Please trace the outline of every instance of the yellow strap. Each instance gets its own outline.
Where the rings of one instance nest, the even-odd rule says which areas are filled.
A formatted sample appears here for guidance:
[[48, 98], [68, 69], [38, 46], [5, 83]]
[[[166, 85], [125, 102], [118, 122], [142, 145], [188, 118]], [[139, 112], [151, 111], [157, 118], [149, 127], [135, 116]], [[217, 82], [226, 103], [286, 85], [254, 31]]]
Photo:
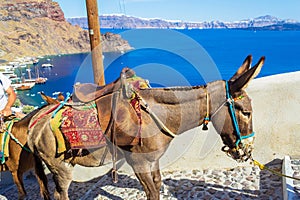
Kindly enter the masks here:
[[207, 88], [205, 88], [206, 96], [207, 104], [206, 102], [207, 106], [207, 109], [206, 118], [209, 118], [209, 111], [210, 113], [209, 108], [209, 97], [208, 93]]
[[296, 180], [300, 181], [300, 178], [298, 178], [286, 175], [279, 172], [275, 170], [273, 170], [264, 165], [260, 163], [256, 160], [253, 160], [253, 164], [257, 166], [262, 170], [267, 170], [274, 174], [278, 176], [280, 176]]
[[262, 164], [255, 160], [253, 160], [254, 165], [258, 166], [261, 170], [264, 170], [265, 169], [265, 165]]

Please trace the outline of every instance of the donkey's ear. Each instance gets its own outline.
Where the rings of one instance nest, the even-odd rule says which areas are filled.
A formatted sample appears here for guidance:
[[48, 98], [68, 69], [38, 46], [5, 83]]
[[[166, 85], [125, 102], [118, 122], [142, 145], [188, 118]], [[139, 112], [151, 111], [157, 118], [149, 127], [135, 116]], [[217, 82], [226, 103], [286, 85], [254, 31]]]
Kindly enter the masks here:
[[57, 100], [50, 97], [44, 94], [44, 92], [40, 92], [40, 94], [43, 100], [47, 102], [49, 104], [56, 104], [60, 102], [58, 101]]
[[238, 78], [244, 73], [250, 69], [252, 61], [252, 55], [248, 55], [241, 66], [240, 67], [237, 71], [231, 78], [229, 81], [229, 82], [233, 82]]
[[230, 92], [232, 96], [234, 93], [239, 91], [247, 87], [248, 83], [258, 75], [264, 63], [265, 59], [265, 57], [261, 57], [257, 64], [253, 67], [250, 69], [249, 69], [240, 75], [236, 80], [232, 81], [229, 82]]

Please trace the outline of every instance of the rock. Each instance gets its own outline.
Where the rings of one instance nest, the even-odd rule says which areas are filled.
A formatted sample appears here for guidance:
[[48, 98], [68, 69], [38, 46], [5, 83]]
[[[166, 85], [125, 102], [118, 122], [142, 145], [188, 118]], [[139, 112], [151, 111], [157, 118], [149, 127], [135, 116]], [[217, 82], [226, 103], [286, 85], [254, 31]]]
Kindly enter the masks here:
[[[51, 0], [13, 0], [9, 1], [0, 1], [0, 60], [4, 60], [11, 61], [18, 57], [54, 55], [63, 54], [68, 54], [86, 52], [90, 51], [89, 35], [87, 30], [83, 30], [81, 27], [72, 25], [65, 19], [64, 14], [58, 3]], [[127, 51], [132, 49], [127, 41], [123, 40], [120, 35], [110, 33], [102, 34], [102, 46], [103, 52], [122, 51]]]

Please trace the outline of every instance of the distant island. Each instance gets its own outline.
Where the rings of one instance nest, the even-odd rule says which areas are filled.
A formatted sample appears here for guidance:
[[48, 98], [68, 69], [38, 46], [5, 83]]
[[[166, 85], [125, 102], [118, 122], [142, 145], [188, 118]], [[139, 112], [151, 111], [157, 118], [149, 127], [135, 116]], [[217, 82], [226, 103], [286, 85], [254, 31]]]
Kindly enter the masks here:
[[[213, 21], [207, 22], [187, 22], [176, 20], [167, 20], [155, 18], [153, 19], [149, 19], [143, 18], [124, 15], [118, 15], [115, 14], [111, 15], [103, 15], [99, 16], [101, 28], [118, 29], [129, 29], [148, 28], [171, 29], [239, 29], [262, 30], [300, 30], [300, 22], [290, 19], [280, 19], [273, 16], [268, 15], [257, 17], [257, 18], [241, 20], [232, 22]], [[74, 25], [78, 25], [86, 30], [88, 28], [87, 19], [86, 17], [75, 17], [73, 18], [66, 18], [67, 21]]]

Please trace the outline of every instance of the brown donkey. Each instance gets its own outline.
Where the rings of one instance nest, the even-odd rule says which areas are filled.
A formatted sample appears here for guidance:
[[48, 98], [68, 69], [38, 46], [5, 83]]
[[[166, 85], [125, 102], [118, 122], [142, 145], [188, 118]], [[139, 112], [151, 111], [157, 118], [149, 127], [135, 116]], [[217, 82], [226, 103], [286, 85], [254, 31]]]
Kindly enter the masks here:
[[[12, 128], [10, 132], [17, 140], [10, 138], [9, 145], [9, 157], [5, 161], [0, 167], [1, 171], [9, 170], [12, 174], [13, 180], [17, 187], [19, 199], [25, 199], [26, 193], [24, 186], [23, 178], [23, 174], [27, 171], [34, 168], [38, 182], [40, 186], [40, 192], [44, 199], [50, 199], [50, 195], [48, 191], [47, 184], [47, 178], [44, 172], [44, 168], [41, 160], [30, 151], [27, 145], [27, 141], [28, 133], [27, 135], [28, 127], [29, 123], [31, 119], [39, 110], [35, 110], [20, 120], [13, 123]], [[16, 143], [19, 142], [20, 144]]]
[[[198, 126], [211, 121], [222, 139], [224, 146], [223, 150], [234, 159], [238, 161], [246, 161], [251, 155], [253, 138], [251, 101], [244, 89], [248, 84], [259, 72], [264, 62], [263, 56], [256, 65], [251, 68], [252, 57], [248, 56], [241, 67], [229, 81], [217, 81], [209, 83], [205, 86], [144, 89], [132, 92], [141, 104], [141, 118], [138, 117], [136, 110], [129, 105], [127, 97], [129, 91], [115, 89], [108, 90], [95, 100], [97, 107], [99, 121], [103, 130], [105, 130], [107, 141], [117, 145], [110, 145], [112, 153], [116, 150], [115, 146], [123, 153], [127, 162], [133, 169], [143, 187], [148, 199], [159, 199], [159, 193], [161, 185], [161, 177], [159, 165], [159, 160], [165, 152], [173, 137]], [[49, 123], [52, 113], [45, 115], [53, 106], [47, 106], [38, 113], [31, 121], [35, 125], [30, 127], [28, 144], [31, 150], [38, 154], [52, 172], [56, 184], [55, 199], [68, 199], [68, 189], [72, 179], [72, 167], [76, 164], [87, 166], [99, 166], [103, 149], [96, 149], [84, 154], [68, 154], [68, 149], [65, 153], [57, 154], [56, 140], [52, 133]]]

